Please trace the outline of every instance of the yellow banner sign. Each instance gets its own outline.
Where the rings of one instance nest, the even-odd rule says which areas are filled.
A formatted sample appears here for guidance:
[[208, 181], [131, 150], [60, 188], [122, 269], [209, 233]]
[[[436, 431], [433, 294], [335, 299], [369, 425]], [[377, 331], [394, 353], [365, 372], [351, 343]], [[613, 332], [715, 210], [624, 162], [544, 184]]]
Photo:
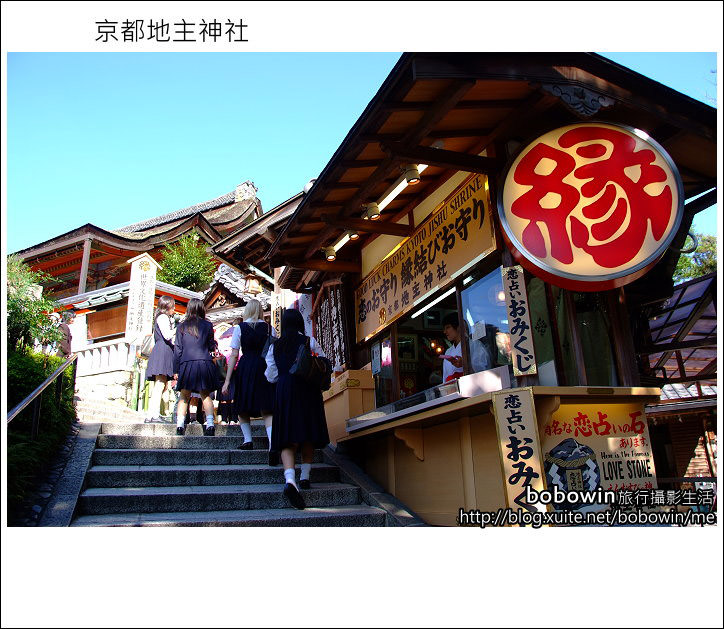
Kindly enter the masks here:
[[470, 177], [431, 214], [408, 239], [404, 241], [364, 280], [355, 292], [356, 336], [358, 342], [368, 339], [393, 321], [412, 309], [434, 291], [448, 283], [496, 248], [493, 225], [491, 218], [487, 179], [485, 175], [475, 174]]
[[533, 395], [530, 388], [518, 388], [492, 393], [493, 409], [496, 423], [507, 504], [509, 508], [531, 511], [546, 511], [545, 504], [531, 504], [526, 501], [526, 488], [540, 492], [545, 488], [541, 449], [537, 428], [537, 421]]
[[[542, 428], [541, 436], [547, 487], [552, 490], [556, 485], [564, 492], [577, 491], [653, 489], [657, 487], [652, 449], [644, 406], [641, 402], [621, 403], [562, 403]], [[579, 509], [589, 505], [579, 504], [555, 505], [560, 509]]]

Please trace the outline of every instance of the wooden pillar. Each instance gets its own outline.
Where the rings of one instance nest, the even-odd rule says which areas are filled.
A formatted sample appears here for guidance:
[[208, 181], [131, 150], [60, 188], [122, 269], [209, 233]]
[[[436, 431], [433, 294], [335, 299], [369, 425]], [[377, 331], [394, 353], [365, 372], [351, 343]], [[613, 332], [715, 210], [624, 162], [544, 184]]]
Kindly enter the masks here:
[[77, 295], [86, 292], [86, 286], [90, 256], [91, 246], [91, 239], [89, 238], [84, 241], [83, 256]]

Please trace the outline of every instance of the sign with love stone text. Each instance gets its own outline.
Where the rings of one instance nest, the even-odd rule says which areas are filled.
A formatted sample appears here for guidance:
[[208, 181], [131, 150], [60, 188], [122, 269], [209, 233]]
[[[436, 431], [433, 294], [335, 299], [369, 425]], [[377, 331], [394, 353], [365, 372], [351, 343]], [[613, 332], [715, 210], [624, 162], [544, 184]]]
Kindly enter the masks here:
[[[541, 439], [547, 487], [552, 490], [555, 485], [563, 492], [604, 490], [609, 491], [628, 491], [657, 489], [657, 485], [652, 446], [643, 402], [629, 402], [605, 403], [585, 400], [581, 402], [562, 402], [542, 428]], [[563, 503], [555, 506], [560, 509], [578, 509], [586, 505]]]

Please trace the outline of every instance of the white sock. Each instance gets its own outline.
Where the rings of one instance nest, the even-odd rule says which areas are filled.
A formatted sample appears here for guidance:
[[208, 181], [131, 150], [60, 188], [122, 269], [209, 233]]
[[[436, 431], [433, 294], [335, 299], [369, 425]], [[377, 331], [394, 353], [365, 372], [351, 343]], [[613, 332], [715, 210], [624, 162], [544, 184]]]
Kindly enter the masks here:
[[178, 428], [179, 427], [183, 428], [185, 425], [185, 414], [183, 415], [179, 413], [177, 413], [177, 420], [176, 424]]
[[268, 437], [269, 445], [269, 449], [271, 450], [272, 429], [272, 427], [271, 426], [267, 426], [266, 428], [266, 432]]
[[245, 421], [240, 420], [240, 424], [241, 430], [243, 434], [245, 443], [252, 441], [252, 432], [251, 425], [249, 421], [243, 422]]
[[210, 415], [206, 415], [206, 419], [205, 426], [208, 427], [213, 427], [214, 425], [214, 416], [215, 415], [211, 414]]
[[309, 480], [312, 464], [310, 463], [302, 463], [301, 466], [301, 474], [300, 479], [303, 480]]
[[285, 469], [284, 472], [285, 481], [294, 485], [295, 489], [297, 487], [295, 479], [295, 471], [294, 467], [289, 469]]

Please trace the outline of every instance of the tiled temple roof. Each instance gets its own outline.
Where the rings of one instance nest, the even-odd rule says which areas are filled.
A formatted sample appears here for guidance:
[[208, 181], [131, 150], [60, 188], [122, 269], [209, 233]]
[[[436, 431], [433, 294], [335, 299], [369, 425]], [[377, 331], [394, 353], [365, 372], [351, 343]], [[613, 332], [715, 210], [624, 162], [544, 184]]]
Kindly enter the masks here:
[[271, 294], [266, 290], [257, 294], [247, 292], [247, 280], [242, 274], [226, 264], [221, 264], [216, 271], [209, 287], [204, 293], [204, 297], [208, 296], [218, 284], [222, 286], [241, 299], [245, 302], [253, 298], [258, 300], [264, 308], [268, 307], [271, 301]]
[[254, 201], [258, 202], [256, 195], [257, 189], [253, 183], [248, 180], [236, 187], [234, 191], [229, 192], [214, 199], [203, 202], [172, 212], [126, 226], [114, 231], [117, 232], [134, 232], [145, 231], [161, 225], [193, 215], [199, 212], [203, 212], [210, 210], [245, 201]]

